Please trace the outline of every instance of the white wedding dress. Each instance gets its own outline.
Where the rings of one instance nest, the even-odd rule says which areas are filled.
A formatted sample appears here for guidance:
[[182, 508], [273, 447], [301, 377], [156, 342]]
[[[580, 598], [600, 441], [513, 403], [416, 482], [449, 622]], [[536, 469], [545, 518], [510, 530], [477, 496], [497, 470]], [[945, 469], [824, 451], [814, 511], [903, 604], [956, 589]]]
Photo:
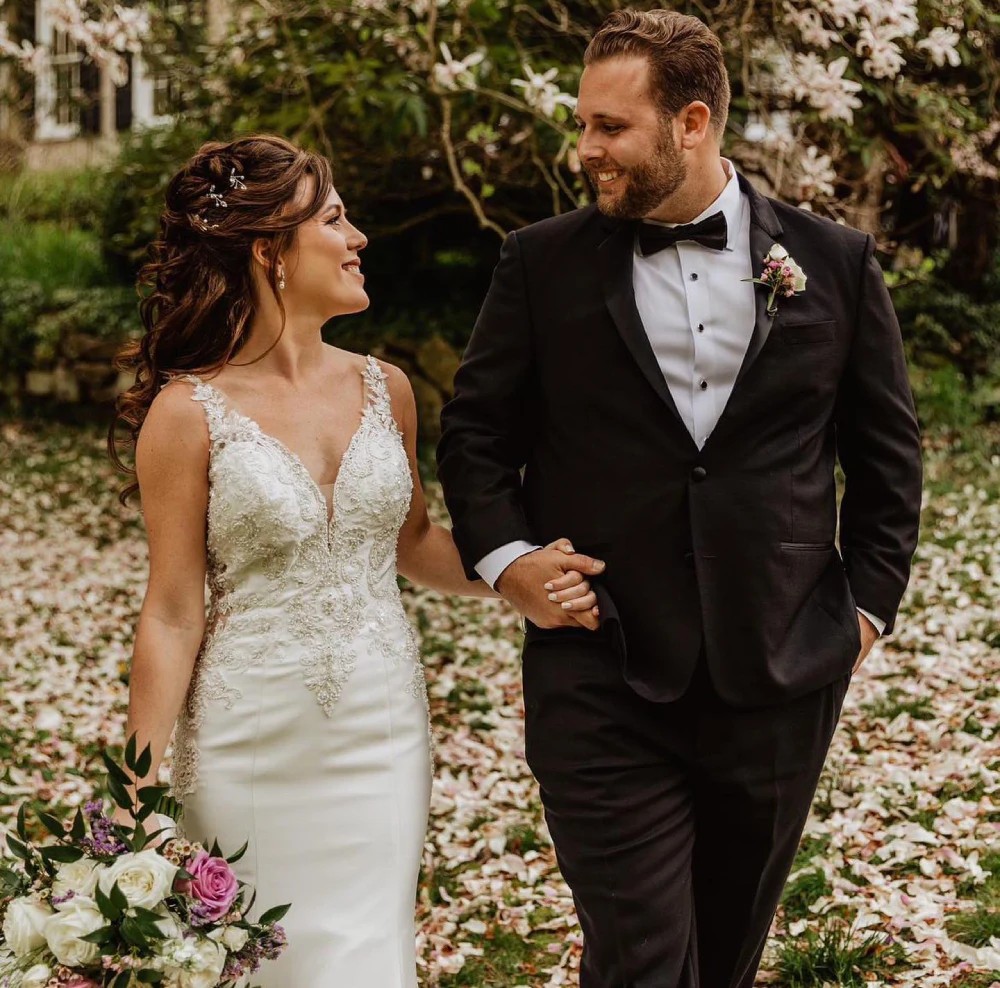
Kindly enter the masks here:
[[180, 828], [191, 840], [217, 841], [226, 855], [250, 842], [235, 871], [258, 891], [251, 919], [276, 904], [293, 903], [283, 921], [289, 943], [279, 960], [268, 962], [247, 983], [275, 988], [416, 988], [413, 909], [428, 812], [431, 775], [426, 689], [415, 634], [404, 613], [396, 581], [396, 539], [411, 502], [412, 480], [401, 436], [391, 411], [386, 381], [377, 361], [368, 356], [364, 373], [365, 409], [331, 489], [330, 504], [297, 455], [230, 405], [218, 388], [185, 374], [206, 413], [211, 442], [207, 531], [210, 616], [186, 702], [176, 727], [171, 778], [173, 795], [184, 805]]

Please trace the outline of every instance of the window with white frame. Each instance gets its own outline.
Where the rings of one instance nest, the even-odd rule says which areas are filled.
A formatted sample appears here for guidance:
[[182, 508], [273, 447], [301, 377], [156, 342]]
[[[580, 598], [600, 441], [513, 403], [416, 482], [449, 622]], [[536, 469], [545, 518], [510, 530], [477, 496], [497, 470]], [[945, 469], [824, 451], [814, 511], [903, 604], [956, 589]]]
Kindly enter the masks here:
[[76, 43], [71, 41], [67, 34], [53, 27], [50, 62], [52, 75], [52, 120], [60, 128], [77, 130], [80, 124], [80, 112], [82, 96], [81, 81], [81, 69], [83, 54]]

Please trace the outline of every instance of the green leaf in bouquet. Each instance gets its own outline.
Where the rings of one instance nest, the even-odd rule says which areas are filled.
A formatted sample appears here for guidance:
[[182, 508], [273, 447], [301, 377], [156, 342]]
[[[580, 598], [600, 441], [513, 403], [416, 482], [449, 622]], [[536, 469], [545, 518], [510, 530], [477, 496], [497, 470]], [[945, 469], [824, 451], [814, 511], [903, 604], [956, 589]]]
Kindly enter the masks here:
[[137, 797], [140, 804], [144, 805], [156, 806], [167, 791], [168, 787], [163, 785], [150, 785], [141, 787], [137, 792]]
[[26, 842], [28, 839], [26, 824], [26, 808], [25, 804], [22, 804], [19, 809], [17, 814], [16, 831], [21, 840]]
[[102, 752], [102, 758], [106, 768], [110, 777], [115, 778], [118, 782], [124, 786], [131, 785], [132, 780], [128, 775], [106, 752]]
[[86, 832], [84, 816], [80, 808], [77, 809], [70, 831], [70, 838], [74, 841], [78, 841], [84, 838]]
[[136, 758], [137, 734], [134, 732], [128, 739], [125, 750], [124, 757], [126, 767], [134, 773], [137, 773]]
[[67, 845], [48, 845], [38, 848], [44, 862], [49, 863], [71, 863], [79, 860], [84, 856], [84, 852], [79, 848]]
[[127, 898], [120, 888], [116, 881], [112, 886], [109, 893], [109, 898], [112, 904], [123, 913], [128, 909], [128, 902]]
[[152, 765], [152, 758], [151, 747], [148, 743], [138, 757], [136, 764], [137, 779], [143, 778], [150, 772]]
[[133, 851], [138, 852], [142, 850], [146, 845], [148, 841], [146, 831], [141, 822], [137, 820], [135, 825], [133, 837], [131, 842]]
[[29, 859], [30, 853], [26, 844], [16, 839], [13, 835], [8, 833], [6, 836], [6, 842], [13, 855], [18, 858], [25, 861]]
[[138, 924], [132, 917], [126, 916], [122, 921], [120, 929], [122, 936], [128, 944], [141, 950], [148, 951], [150, 945]]
[[268, 910], [262, 915], [258, 921], [258, 925], [265, 926], [270, 925], [277, 922], [282, 919], [291, 907], [291, 903], [274, 907]]
[[118, 806], [124, 809], [132, 809], [132, 801], [125, 787], [115, 777], [109, 777], [108, 782], [108, 790], [112, 798]]
[[66, 838], [66, 830], [64, 824], [57, 818], [53, 815], [39, 810], [37, 813], [38, 818], [48, 832], [61, 840]]
[[82, 941], [95, 944], [100, 945], [110, 942], [114, 939], [115, 935], [114, 927], [108, 925], [90, 933], [77, 937]]
[[156, 917], [155, 920], [137, 916], [135, 916], [134, 921], [136, 926], [148, 940], [162, 940], [167, 939], [167, 936], [158, 925], [158, 921], [162, 921], [162, 917]]
[[30, 880], [25, 876], [20, 873], [5, 867], [0, 867], [0, 899], [18, 896], [23, 891], [30, 887]]
[[111, 922], [117, 921], [122, 916], [122, 910], [118, 908], [106, 894], [98, 887], [95, 888], [94, 896], [95, 901], [102, 915]]
[[118, 974], [118, 975], [111, 983], [111, 988], [127, 988], [131, 980], [132, 972], [128, 970], [125, 970]]
[[213, 839], [212, 847], [209, 852], [210, 856], [215, 857], [221, 857], [222, 855], [221, 849], [218, 843], [217, 839]]
[[144, 970], [135, 972], [137, 980], [141, 983], [150, 984], [158, 984], [164, 980], [164, 973], [156, 970]]
[[240, 860], [244, 855], [248, 848], [248, 840], [241, 848], [232, 855], [226, 858], [227, 863], [233, 864]]

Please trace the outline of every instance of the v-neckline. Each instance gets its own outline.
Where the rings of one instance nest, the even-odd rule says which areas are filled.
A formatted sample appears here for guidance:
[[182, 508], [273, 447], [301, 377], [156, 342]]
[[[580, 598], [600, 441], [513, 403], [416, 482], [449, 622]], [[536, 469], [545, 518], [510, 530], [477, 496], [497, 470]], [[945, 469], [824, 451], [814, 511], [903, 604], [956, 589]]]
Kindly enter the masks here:
[[[321, 486], [312, 475], [301, 456], [276, 436], [264, 430], [257, 420], [236, 408], [221, 389], [195, 375], [191, 375], [200, 384], [215, 393], [219, 398], [224, 415], [231, 415], [248, 423], [255, 431], [259, 437], [272, 445], [303, 475], [315, 496], [320, 507], [324, 521], [328, 547], [332, 541], [330, 537], [338, 519], [336, 503], [337, 492], [346, 462], [353, 451], [368, 419], [371, 405], [367, 375], [372, 359], [369, 354], [366, 358], [365, 368], [361, 372], [363, 388], [363, 401], [359, 423], [351, 436], [339, 463], [334, 481]], [[331, 495], [329, 505], [321, 487], [331, 486]]]

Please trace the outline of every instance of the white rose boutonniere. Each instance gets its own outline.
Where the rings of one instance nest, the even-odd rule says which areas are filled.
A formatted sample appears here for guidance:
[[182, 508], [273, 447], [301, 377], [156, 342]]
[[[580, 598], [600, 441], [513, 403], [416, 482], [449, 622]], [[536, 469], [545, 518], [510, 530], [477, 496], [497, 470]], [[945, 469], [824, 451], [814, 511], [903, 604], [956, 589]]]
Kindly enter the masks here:
[[806, 287], [807, 277], [799, 265], [780, 244], [774, 243], [764, 259], [764, 267], [760, 278], [744, 279], [771, 289], [767, 304], [767, 314], [773, 317], [777, 311], [777, 299], [792, 297], [804, 291]]

